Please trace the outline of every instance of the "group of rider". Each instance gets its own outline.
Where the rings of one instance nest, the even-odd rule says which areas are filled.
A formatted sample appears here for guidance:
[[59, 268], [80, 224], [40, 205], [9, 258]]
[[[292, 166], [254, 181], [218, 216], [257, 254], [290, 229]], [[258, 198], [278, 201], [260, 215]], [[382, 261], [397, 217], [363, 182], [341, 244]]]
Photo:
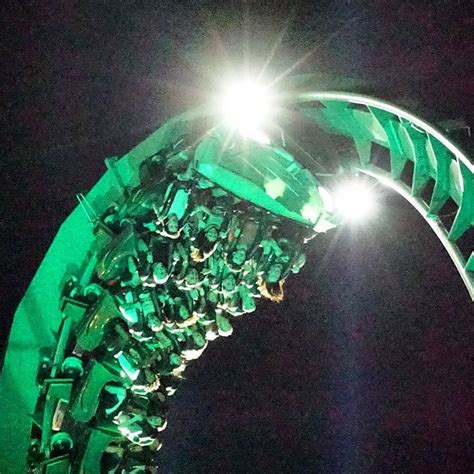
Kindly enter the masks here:
[[95, 357], [113, 359], [128, 380], [128, 384], [108, 383], [102, 390], [97, 415], [112, 421], [122, 435], [135, 447], [130, 450], [120, 443], [108, 446], [103, 458], [107, 472], [118, 472], [129, 459], [139, 459], [135, 473], [144, 468], [146, 459], [161, 447], [157, 434], [166, 427], [167, 397], [173, 394], [188, 362], [200, 356], [211, 339], [232, 334], [231, 318], [255, 311], [255, 298], [265, 297], [278, 302], [283, 299], [283, 286], [288, 273], [297, 273], [306, 260], [302, 251], [306, 229], [285, 228], [286, 223], [267, 212], [235, 197], [196, 173], [185, 156], [176, 155], [173, 159], [165, 161], [158, 155], [145, 161], [140, 168], [141, 182], [122, 205], [112, 205], [101, 217], [95, 230], [107, 233], [107, 245], [99, 249], [94, 281], [101, 291], [113, 297], [120, 314], [106, 328], [100, 345], [95, 351]]

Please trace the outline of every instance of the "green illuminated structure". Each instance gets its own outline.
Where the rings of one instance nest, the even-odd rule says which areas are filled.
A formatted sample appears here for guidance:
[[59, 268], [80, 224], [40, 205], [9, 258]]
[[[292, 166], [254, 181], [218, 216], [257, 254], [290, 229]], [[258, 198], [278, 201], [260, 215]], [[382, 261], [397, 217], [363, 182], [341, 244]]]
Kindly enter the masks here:
[[[171, 119], [123, 157], [106, 160], [108, 170], [86, 196], [78, 195], [80, 204], [64, 222], [15, 313], [0, 383], [0, 398], [3, 420], [0, 437], [0, 473], [42, 472], [51, 473], [141, 472], [156, 462], [160, 433], [166, 426], [167, 400], [174, 393], [186, 366], [202, 354], [210, 340], [232, 334], [232, 318], [254, 311], [259, 298], [281, 301], [285, 279], [292, 273], [297, 273], [305, 262], [303, 247], [318, 234], [337, 226], [341, 219], [330, 203], [331, 187], [345, 176], [364, 173], [397, 190], [422, 214], [448, 251], [470, 294], [474, 299], [474, 253], [463, 254], [456, 243], [474, 227], [474, 166], [457, 146], [430, 124], [397, 107], [369, 97], [343, 93], [317, 92], [288, 95], [279, 106], [288, 112], [281, 131], [264, 144], [230, 133], [209, 108], [194, 110]], [[354, 147], [335, 149], [333, 155], [312, 164], [285, 135], [300, 120], [313, 125], [314, 131], [346, 138]], [[438, 214], [449, 198], [457, 207], [454, 222], [446, 229]], [[389, 166], [382, 170], [373, 160], [373, 143], [389, 150]], [[400, 179], [409, 162], [414, 167], [408, 182]]]

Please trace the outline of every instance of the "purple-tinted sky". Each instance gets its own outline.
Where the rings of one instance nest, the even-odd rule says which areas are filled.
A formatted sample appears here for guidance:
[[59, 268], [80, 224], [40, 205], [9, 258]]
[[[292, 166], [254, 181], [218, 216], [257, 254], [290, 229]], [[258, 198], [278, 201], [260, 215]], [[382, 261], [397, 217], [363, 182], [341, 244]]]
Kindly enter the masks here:
[[[221, 71], [241, 65], [242, 51], [249, 50], [252, 64], [263, 63], [281, 31], [287, 27], [268, 72], [279, 73], [314, 48], [314, 53], [296, 72], [316, 71], [352, 77], [364, 89], [411, 104], [432, 118], [473, 118], [473, 17], [468, 8], [470, 2], [452, 1], [422, 2], [378, 1], [295, 2], [155, 2], [12, 2], [3, 4], [1, 54], [3, 104], [1, 161], [3, 182], [1, 263], [2, 333], [5, 337], [15, 308], [62, 221], [75, 206], [75, 193], [90, 188], [104, 170], [103, 157], [121, 154], [150, 133], [162, 120], [203, 100], [214, 87]], [[280, 306], [266, 305], [256, 314], [237, 320], [233, 337], [218, 341], [187, 371], [187, 378], [175, 399], [161, 454], [163, 472], [473, 472], [474, 456], [468, 432], [474, 428], [472, 393], [472, 306], [452, 263], [425, 223], [399, 198], [386, 193], [381, 217], [356, 231], [345, 230], [332, 244], [333, 234], [312, 242], [308, 264], [288, 285], [288, 299]]]

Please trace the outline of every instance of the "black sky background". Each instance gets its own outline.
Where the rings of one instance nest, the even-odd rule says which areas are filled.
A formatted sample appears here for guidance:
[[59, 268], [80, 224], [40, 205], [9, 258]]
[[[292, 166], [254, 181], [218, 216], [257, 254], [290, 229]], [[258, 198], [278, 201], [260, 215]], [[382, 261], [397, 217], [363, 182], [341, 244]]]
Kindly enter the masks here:
[[[1, 250], [2, 345], [6, 339], [13, 313], [60, 225], [76, 204], [75, 193], [88, 190], [105, 170], [104, 157], [124, 154], [168, 117], [206, 100], [223, 71], [241, 66], [246, 44], [256, 68], [266, 60], [280, 32], [287, 27], [268, 71], [277, 75], [314, 48], [314, 52], [296, 71], [348, 76], [379, 95], [411, 105], [431, 119], [463, 117], [472, 124], [473, 86], [472, 2], [453, 1], [421, 2], [386, 1], [284, 2], [175, 2], [167, 1], [133, 2], [5, 2], [1, 7], [2, 160]], [[474, 425], [472, 389], [472, 304], [457, 272], [427, 224], [399, 197], [382, 192], [379, 217], [356, 229], [346, 229], [311, 242], [308, 262], [302, 273], [288, 282], [287, 299], [280, 305], [263, 304], [258, 313], [235, 320], [234, 336], [216, 341], [186, 372], [187, 378], [175, 397], [159, 460], [164, 472], [473, 472], [472, 432]]]

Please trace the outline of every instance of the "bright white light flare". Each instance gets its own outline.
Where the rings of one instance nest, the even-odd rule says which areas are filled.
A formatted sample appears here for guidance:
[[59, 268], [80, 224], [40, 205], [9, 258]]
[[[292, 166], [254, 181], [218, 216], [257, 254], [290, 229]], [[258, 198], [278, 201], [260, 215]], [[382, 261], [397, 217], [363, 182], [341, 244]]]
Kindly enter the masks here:
[[335, 191], [334, 196], [334, 200], [336, 211], [344, 218], [353, 222], [363, 220], [375, 214], [377, 208], [375, 195], [371, 188], [366, 184], [359, 182], [347, 182], [341, 184]]
[[264, 132], [264, 128], [268, 125], [271, 118], [274, 105], [268, 89], [257, 83], [249, 80], [245, 80], [225, 88], [220, 101], [219, 107], [227, 126], [237, 130], [243, 135], [247, 137], [263, 143], [268, 143], [269, 139]]

